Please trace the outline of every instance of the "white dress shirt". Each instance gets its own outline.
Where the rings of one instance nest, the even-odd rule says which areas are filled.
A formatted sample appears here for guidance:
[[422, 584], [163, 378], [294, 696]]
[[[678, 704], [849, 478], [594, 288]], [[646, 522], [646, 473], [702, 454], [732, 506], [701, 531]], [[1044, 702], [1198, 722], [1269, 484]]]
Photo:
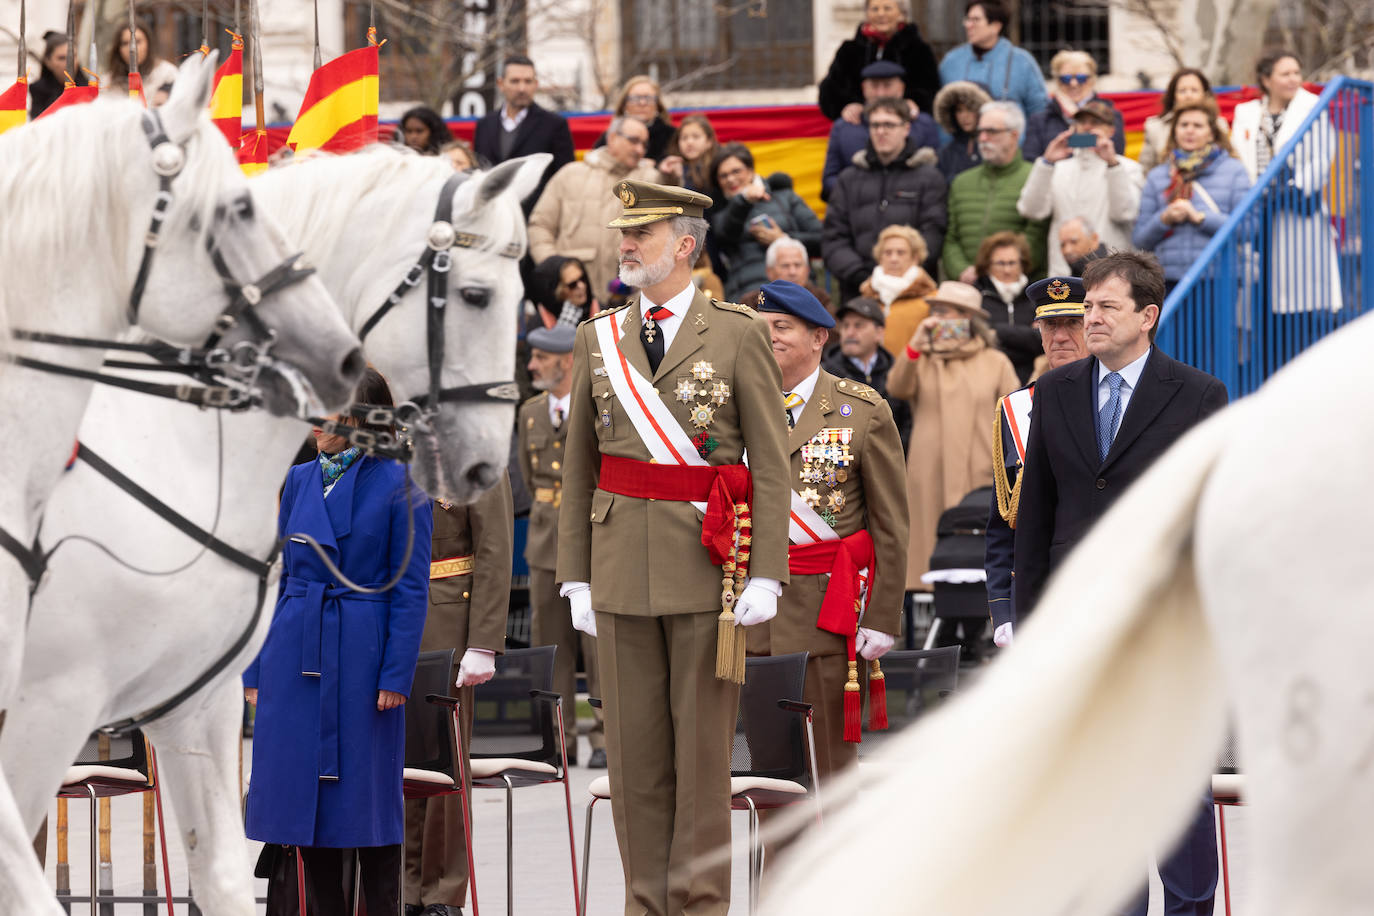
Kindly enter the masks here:
[[557, 429], [559, 428], [558, 411], [562, 411], [562, 419], [565, 423], [569, 415], [570, 401], [570, 393], [559, 398], [550, 393], [548, 399], [548, 410], [551, 424]]
[[681, 325], [687, 311], [690, 307], [696, 292], [696, 287], [690, 282], [683, 290], [661, 305], [653, 302], [641, 292], [640, 297], [640, 312], [642, 321], [649, 311], [656, 307], [668, 308], [672, 315], [655, 323], [663, 335], [664, 350], [665, 356], [670, 348], [677, 332]]
[[[1117, 433], [1120, 429], [1120, 422], [1124, 421], [1130, 397], [1137, 386], [1152, 347], [1148, 347], [1145, 353], [1118, 371], [1123, 379], [1120, 391], [1121, 399], [1121, 421], [1118, 421]], [[1110, 386], [1106, 378], [1109, 373], [1099, 360], [1097, 364], [1097, 409], [1098, 415], [1106, 404], [1110, 396]]]
[[802, 398], [802, 403], [789, 410], [794, 424], [800, 417], [805, 408], [806, 404], [811, 398], [818, 380], [820, 367], [818, 367], [789, 392], [784, 390], [783, 394], [796, 394]]
[[528, 105], [512, 118], [509, 114], [507, 106], [503, 103], [500, 112], [500, 117], [503, 129], [508, 132], [514, 131], [523, 121], [527, 115], [529, 110]]

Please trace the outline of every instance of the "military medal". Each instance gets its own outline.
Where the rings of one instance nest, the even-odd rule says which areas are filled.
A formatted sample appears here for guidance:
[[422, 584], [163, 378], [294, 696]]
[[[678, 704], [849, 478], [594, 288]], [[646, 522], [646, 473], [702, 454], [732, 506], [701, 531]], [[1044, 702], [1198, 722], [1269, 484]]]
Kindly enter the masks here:
[[702, 360], [693, 364], [692, 369], [692, 373], [694, 378], [700, 381], [710, 381], [714, 376], [714, 371], [713, 367], [708, 361]]
[[691, 379], [683, 377], [679, 382], [675, 390], [676, 396], [679, 400], [685, 404], [692, 404], [697, 394], [697, 388], [695, 382]]
[[712, 407], [706, 404], [698, 404], [693, 408], [691, 417], [693, 425], [700, 429], [704, 429], [712, 422], [714, 411]]
[[830, 527], [834, 528], [836, 524], [836, 517], [828, 507], [820, 513], [821, 520]]
[[814, 509], [819, 505], [821, 498], [817, 490], [812, 487], [807, 487], [800, 492], [800, 495], [807, 505]]
[[724, 381], [717, 381], [712, 385], [710, 396], [712, 403], [718, 406], [723, 406], [730, 396], [729, 384]]

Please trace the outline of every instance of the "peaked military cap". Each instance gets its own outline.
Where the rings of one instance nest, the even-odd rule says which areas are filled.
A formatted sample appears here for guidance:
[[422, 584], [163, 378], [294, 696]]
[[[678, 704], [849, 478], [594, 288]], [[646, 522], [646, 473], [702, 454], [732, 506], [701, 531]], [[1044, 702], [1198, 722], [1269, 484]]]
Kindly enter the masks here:
[[703, 217], [705, 212], [713, 203], [710, 197], [684, 188], [661, 185], [643, 181], [627, 179], [616, 184], [614, 192], [619, 198], [624, 208], [622, 215], [609, 223], [608, 228], [625, 228], [645, 225], [677, 216]]
[[1026, 293], [1036, 310], [1035, 315], [1036, 319], [1062, 316], [1083, 317], [1085, 313], [1084, 299], [1085, 291], [1081, 280], [1073, 277], [1050, 277], [1032, 284], [1027, 288]]
[[815, 296], [801, 285], [785, 280], [775, 280], [763, 285], [759, 291], [756, 309], [760, 312], [770, 312], [790, 314], [814, 326], [832, 329], [835, 325], [835, 320]]

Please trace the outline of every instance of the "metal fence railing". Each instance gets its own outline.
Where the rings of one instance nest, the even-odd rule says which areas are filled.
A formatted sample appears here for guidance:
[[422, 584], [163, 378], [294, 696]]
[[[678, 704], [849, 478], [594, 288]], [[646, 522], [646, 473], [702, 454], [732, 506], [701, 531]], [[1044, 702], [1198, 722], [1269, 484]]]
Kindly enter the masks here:
[[1315, 341], [1374, 308], [1374, 153], [1374, 84], [1340, 76], [1327, 85], [1318, 102], [1166, 300], [1158, 336], [1162, 350], [1223, 380], [1233, 399], [1253, 392], [1275, 371]]

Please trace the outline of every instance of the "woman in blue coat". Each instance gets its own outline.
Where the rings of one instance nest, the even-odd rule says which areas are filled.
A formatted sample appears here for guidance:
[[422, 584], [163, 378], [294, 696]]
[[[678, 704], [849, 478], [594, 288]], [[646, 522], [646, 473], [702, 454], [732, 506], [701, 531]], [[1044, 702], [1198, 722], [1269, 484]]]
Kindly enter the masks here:
[[[263, 649], [243, 677], [249, 701], [257, 703], [251, 783], [247, 799], [246, 832], [251, 839], [301, 848], [310, 892], [320, 913], [346, 913], [341, 877], [356, 848], [369, 913], [396, 913], [400, 906], [399, 879], [403, 833], [404, 704], [412, 682], [427, 610], [432, 516], [429, 501], [409, 483], [403, 464], [359, 455], [344, 439], [316, 430], [319, 459], [290, 468], [282, 494], [277, 528], [284, 539], [283, 572], [272, 622]], [[318, 541], [337, 568], [356, 584], [367, 587], [382, 586], [404, 570], [396, 586], [379, 594], [356, 592], [338, 583], [312, 548], [291, 538], [306, 533]], [[380, 375], [369, 369], [357, 393], [361, 403], [392, 404], [390, 393]]]

